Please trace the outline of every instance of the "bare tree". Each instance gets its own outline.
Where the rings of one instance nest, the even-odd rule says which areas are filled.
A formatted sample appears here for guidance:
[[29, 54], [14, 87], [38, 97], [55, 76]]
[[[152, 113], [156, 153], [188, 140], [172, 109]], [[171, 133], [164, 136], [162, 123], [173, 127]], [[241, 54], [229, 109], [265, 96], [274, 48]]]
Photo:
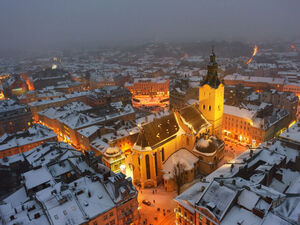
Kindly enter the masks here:
[[177, 162], [174, 166], [172, 172], [173, 177], [175, 182], [177, 185], [177, 191], [178, 195], [180, 194], [180, 190], [182, 185], [184, 184], [186, 178], [185, 167], [187, 167], [183, 164], [179, 162]]

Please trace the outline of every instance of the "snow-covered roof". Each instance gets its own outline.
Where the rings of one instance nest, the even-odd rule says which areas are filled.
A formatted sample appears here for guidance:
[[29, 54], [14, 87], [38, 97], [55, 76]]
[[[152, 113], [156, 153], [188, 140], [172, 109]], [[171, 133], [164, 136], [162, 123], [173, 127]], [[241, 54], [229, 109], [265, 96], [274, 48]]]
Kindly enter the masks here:
[[48, 182], [52, 180], [52, 177], [50, 173], [46, 167], [42, 167], [34, 170], [31, 170], [23, 174], [24, 179], [25, 181], [25, 185], [27, 190], [31, 189], [40, 185]]
[[258, 195], [253, 192], [249, 191], [246, 189], [244, 189], [240, 194], [238, 197], [237, 201], [237, 205], [238, 204], [243, 207], [249, 210], [249, 211], [253, 211], [252, 210], [255, 206], [259, 200], [261, 198]]
[[47, 140], [55, 138], [57, 136], [52, 130], [45, 126], [38, 124], [34, 124], [33, 126], [24, 131], [19, 132], [15, 134], [5, 134], [1, 137], [0, 138], [0, 151], [2, 151], [13, 148], [19, 146], [29, 145], [29, 144]]
[[300, 122], [295, 123], [293, 126], [292, 126], [286, 130], [281, 134], [280, 135], [279, 137], [283, 139], [289, 140], [295, 142], [300, 143]]
[[262, 219], [260, 217], [245, 209], [237, 206], [233, 206], [223, 219], [221, 224], [224, 225], [233, 225], [237, 224], [248, 225], [259, 225]]
[[96, 125], [92, 126], [90, 126], [86, 128], [81, 129], [77, 131], [78, 133], [87, 138], [89, 137], [99, 130], [100, 126]]
[[251, 111], [243, 108], [235, 107], [237, 106], [224, 105], [224, 109], [223, 110], [224, 114], [232, 115], [238, 117], [249, 120], [252, 120], [256, 113], [255, 111]]
[[263, 83], [280, 84], [284, 84], [284, 81], [286, 81], [282, 78], [265, 77], [249, 76], [244, 76], [236, 73], [234, 74], [225, 76], [224, 78], [225, 82], [227, 80], [234, 80], [238, 81], [253, 82]]
[[184, 170], [188, 171], [194, 168], [194, 164], [198, 161], [198, 157], [193, 154], [189, 151], [185, 149], [180, 149], [171, 155], [163, 164], [162, 169], [164, 174], [163, 177], [166, 180], [172, 179], [174, 177], [173, 170], [175, 166], [179, 163], [179, 164], [183, 165], [184, 169]]
[[237, 191], [231, 189], [226, 186], [219, 183], [215, 181], [212, 181], [196, 204], [198, 206], [205, 208], [211, 212], [218, 220], [222, 220], [222, 219], [230, 206], [234, 200], [237, 194]]

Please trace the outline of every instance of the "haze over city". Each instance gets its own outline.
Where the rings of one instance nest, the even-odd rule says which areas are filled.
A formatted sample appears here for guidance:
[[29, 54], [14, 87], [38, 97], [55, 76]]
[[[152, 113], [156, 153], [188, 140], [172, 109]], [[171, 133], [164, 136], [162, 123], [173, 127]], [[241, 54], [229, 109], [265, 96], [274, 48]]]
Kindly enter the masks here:
[[0, 225], [246, 225], [300, 225], [300, 0], [73, 0], [2, 0], [0, 4]]
[[76, 46], [87, 46], [111, 44], [136, 44], [153, 40], [168, 41], [236, 40], [253, 41], [287, 39], [299, 38], [300, 16], [299, 12], [300, 4], [299, 0], [250, 0], [192, 0], [188, 1], [174, 0], [166, 0], [162, 1], [154, 0], [149, 1], [133, 0], [118, 0], [110, 1], [98, 0], [36, 1], [30, 0], [28, 1], [1, 1], [0, 6], [1, 50], [10, 50], [48, 48], [60, 48]]

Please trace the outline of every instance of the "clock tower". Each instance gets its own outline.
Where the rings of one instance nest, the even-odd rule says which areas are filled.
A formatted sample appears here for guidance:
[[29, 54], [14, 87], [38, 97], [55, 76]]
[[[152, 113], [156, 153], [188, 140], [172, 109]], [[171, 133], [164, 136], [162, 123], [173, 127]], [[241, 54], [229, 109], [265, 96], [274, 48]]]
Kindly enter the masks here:
[[219, 138], [223, 137], [222, 136], [222, 121], [223, 117], [224, 95], [224, 87], [223, 83], [219, 80], [218, 73], [218, 65], [216, 62], [216, 58], [213, 48], [210, 57], [210, 61], [207, 66], [207, 74], [203, 81], [200, 83], [199, 92], [199, 108], [202, 113], [205, 117], [212, 125], [213, 135]]

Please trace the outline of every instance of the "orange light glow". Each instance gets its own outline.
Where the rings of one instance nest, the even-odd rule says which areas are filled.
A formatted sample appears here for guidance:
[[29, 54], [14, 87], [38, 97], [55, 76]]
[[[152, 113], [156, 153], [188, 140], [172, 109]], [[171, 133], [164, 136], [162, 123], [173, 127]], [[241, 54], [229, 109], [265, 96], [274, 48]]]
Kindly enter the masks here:
[[190, 56], [186, 53], [184, 53], [184, 58], [188, 58]]
[[294, 44], [292, 44], [291, 47], [294, 52], [298, 51], [297, 50]]
[[22, 73], [21, 78], [25, 80], [28, 87], [29, 91], [31, 91], [35, 90], [33, 83], [30, 79], [26, 74], [23, 74]]
[[247, 62], [246, 64], [248, 64], [252, 61], [254, 56], [257, 54], [258, 50], [258, 46], [255, 44], [252, 56]]
[[257, 54], [258, 50], [258, 47], [255, 43], [253, 54], [252, 56], [255, 56]]
[[247, 62], [246, 64], [249, 64], [252, 60], [252, 56]]

